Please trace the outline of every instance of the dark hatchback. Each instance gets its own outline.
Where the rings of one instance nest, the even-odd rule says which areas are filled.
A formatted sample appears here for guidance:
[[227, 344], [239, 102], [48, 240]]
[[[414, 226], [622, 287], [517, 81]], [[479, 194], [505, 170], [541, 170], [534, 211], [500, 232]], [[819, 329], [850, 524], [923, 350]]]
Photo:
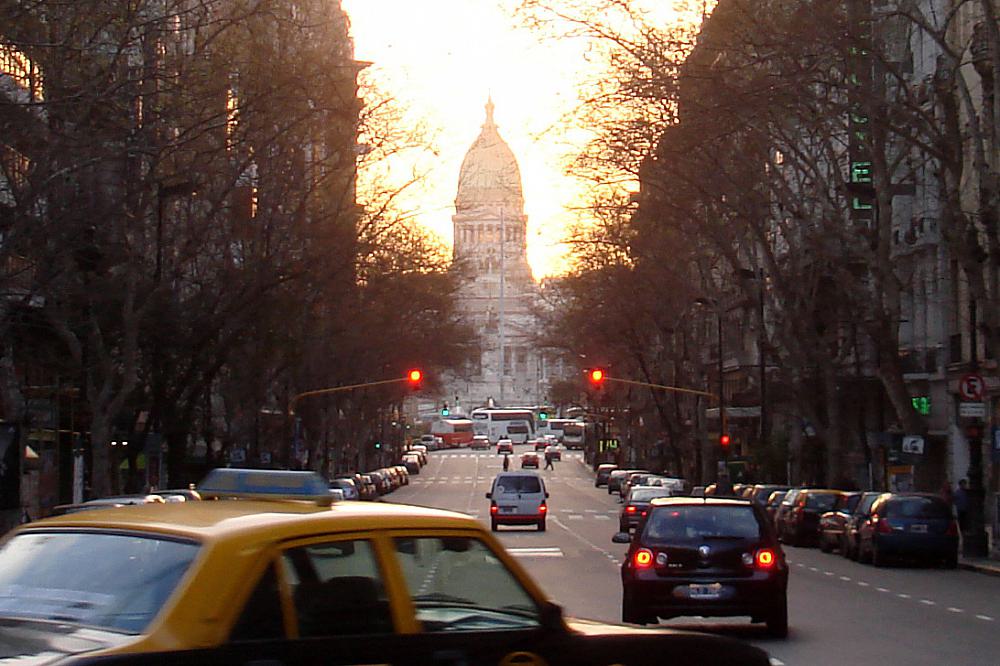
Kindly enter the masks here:
[[870, 561], [876, 566], [884, 566], [891, 559], [917, 559], [927, 561], [939, 561], [949, 568], [957, 568], [959, 530], [950, 505], [939, 495], [916, 493], [882, 494], [872, 506], [870, 519], [863, 524], [859, 532], [859, 559], [865, 562]]
[[787, 599], [788, 567], [782, 550], [762, 510], [748, 500], [708, 497], [704, 498], [676, 497], [652, 500], [645, 520], [632, 538], [625, 531], [614, 535], [614, 543], [631, 543], [621, 570], [623, 585], [622, 621], [642, 624], [679, 616], [750, 616], [752, 622], [766, 621], [769, 633], [780, 638], [787, 635]]
[[608, 463], [599, 465], [597, 469], [595, 480], [595, 487], [606, 486], [612, 471], [618, 469], [617, 465]]
[[862, 493], [857, 504], [845, 523], [841, 553], [845, 558], [856, 560], [858, 556], [858, 540], [861, 527], [870, 519], [870, 511], [874, 503], [883, 493], [876, 491], [867, 491]]
[[630, 490], [620, 513], [620, 521], [619, 530], [623, 532], [636, 528], [645, 516], [653, 499], [672, 496], [672, 490], [668, 487], [658, 487], [636, 486]]

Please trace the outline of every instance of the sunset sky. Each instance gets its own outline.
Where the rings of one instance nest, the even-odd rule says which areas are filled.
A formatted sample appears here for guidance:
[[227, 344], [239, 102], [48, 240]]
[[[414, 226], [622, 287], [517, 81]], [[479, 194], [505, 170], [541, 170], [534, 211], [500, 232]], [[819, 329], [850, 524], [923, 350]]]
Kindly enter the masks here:
[[[588, 45], [582, 40], [540, 40], [538, 35], [516, 25], [510, 11], [518, 0], [342, 0], [351, 21], [357, 59], [374, 62], [368, 73], [405, 108], [407, 123], [426, 125], [431, 135], [434, 152], [411, 153], [394, 166], [399, 179], [407, 177], [414, 167], [431, 170], [427, 183], [411, 192], [403, 203], [450, 247], [452, 239], [451, 217], [461, 161], [484, 121], [484, 105], [491, 94], [496, 107], [495, 116], [501, 133], [519, 160], [528, 216], [529, 260], [536, 279], [566, 270], [565, 248], [560, 244], [576, 216], [570, 209], [581, 201], [582, 184], [564, 174], [567, 161], [589, 137], [583, 130], [568, 131], [559, 120], [577, 104], [578, 85], [599, 71], [583, 57]], [[648, 5], [666, 5], [649, 0]]]

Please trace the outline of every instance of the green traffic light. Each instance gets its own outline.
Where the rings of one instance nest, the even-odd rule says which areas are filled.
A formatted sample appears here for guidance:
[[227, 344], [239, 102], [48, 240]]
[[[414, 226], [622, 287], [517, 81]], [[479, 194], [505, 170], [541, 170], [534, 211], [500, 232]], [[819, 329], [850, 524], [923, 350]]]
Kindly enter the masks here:
[[449, 409], [445, 408], [441, 410], [441, 415], [444, 416], [449, 416], [450, 412]]
[[547, 420], [547, 413], [545, 412], [540, 412], [539, 417], [542, 420]]
[[381, 442], [376, 442], [375, 445], [375, 449], [380, 449], [381, 447]]

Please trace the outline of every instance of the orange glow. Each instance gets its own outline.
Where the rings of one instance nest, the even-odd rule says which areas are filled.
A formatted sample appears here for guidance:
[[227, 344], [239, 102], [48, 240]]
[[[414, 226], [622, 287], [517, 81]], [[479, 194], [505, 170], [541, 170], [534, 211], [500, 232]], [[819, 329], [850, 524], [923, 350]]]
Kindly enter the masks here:
[[605, 376], [603, 369], [595, 369], [591, 371], [590, 376], [591, 381], [595, 383], [600, 383], [604, 380]]
[[651, 551], [647, 549], [640, 549], [635, 553], [634, 560], [636, 567], [647, 567], [652, 564], [653, 556]]
[[757, 553], [757, 562], [759, 566], [766, 568], [771, 567], [775, 561], [775, 556], [773, 551], [769, 550], [762, 550]]
[[414, 369], [409, 371], [408, 378], [411, 383], [416, 383], [422, 381], [422, 372], [418, 369]]

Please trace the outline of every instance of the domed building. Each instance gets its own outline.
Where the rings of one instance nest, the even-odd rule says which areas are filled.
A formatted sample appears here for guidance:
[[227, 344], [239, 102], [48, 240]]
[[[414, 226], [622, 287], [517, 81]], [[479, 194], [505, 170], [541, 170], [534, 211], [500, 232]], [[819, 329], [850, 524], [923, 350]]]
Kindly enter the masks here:
[[486, 105], [486, 119], [479, 135], [468, 151], [461, 166], [455, 203], [453, 260], [455, 268], [468, 275], [468, 282], [460, 291], [459, 310], [480, 336], [480, 352], [468, 367], [449, 382], [449, 397], [458, 399], [462, 407], [468, 410], [493, 401], [497, 406], [542, 404], [548, 388], [547, 370], [544, 358], [536, 343], [538, 321], [535, 312], [539, 292], [527, 260], [527, 225], [520, 172], [515, 155], [500, 135], [493, 116], [495, 106], [490, 99]]

